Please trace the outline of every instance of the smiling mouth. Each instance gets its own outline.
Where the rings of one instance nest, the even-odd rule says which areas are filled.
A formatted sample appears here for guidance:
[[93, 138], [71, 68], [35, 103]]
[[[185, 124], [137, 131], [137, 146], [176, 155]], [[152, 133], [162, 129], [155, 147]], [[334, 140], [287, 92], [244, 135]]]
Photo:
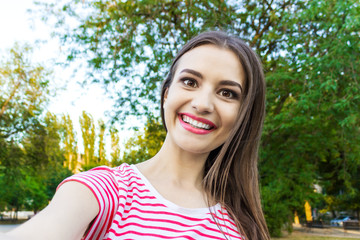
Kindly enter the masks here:
[[215, 127], [208, 124], [198, 121], [193, 119], [188, 116], [184, 115], [181, 115], [181, 119], [186, 123], [190, 124], [192, 127], [200, 129], [209, 130], [213, 129]]

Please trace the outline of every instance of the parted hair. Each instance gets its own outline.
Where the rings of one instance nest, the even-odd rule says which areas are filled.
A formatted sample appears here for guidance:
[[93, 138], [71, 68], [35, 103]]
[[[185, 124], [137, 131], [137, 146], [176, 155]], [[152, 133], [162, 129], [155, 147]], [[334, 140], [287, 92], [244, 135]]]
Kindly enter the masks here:
[[164, 127], [166, 128], [163, 106], [165, 93], [171, 84], [180, 58], [187, 52], [197, 47], [208, 44], [214, 45], [220, 48], [228, 49], [235, 53], [243, 67], [245, 74], [245, 79], [240, 99], [241, 105], [237, 118], [236, 124], [227, 140], [219, 147], [211, 152], [206, 161], [203, 181], [203, 185], [208, 197], [212, 201], [219, 202], [228, 212], [236, 224], [241, 234], [245, 236], [245, 239], [256, 240], [268, 240], [270, 238], [261, 206], [258, 175], [258, 152], [260, 139], [265, 112], [265, 84], [263, 71], [260, 60], [255, 52], [244, 42], [237, 37], [233, 36], [221, 31], [212, 31], [202, 33], [193, 38], [187, 43], [183, 47], [175, 57], [170, 68], [168, 75], [163, 83], [161, 91], [161, 115]]

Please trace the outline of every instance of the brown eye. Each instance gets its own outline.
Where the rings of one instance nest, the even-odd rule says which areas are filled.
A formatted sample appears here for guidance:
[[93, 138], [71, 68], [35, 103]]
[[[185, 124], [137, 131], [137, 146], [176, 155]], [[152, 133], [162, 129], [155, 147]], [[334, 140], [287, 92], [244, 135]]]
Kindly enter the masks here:
[[189, 79], [184, 79], [183, 82], [186, 86], [193, 87], [197, 87], [197, 84], [195, 80]]
[[228, 90], [221, 90], [219, 94], [224, 97], [227, 98], [234, 98], [235, 96], [236, 95], [232, 92]]

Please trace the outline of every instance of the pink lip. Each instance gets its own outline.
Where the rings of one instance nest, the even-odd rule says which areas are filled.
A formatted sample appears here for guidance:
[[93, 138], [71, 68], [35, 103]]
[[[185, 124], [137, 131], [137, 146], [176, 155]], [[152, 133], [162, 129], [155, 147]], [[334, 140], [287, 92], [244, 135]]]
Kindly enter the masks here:
[[[197, 117], [191, 114], [185, 113], [179, 113], [178, 117], [181, 125], [187, 130], [193, 133], [198, 134], [207, 134], [211, 132], [217, 128], [215, 124], [209, 120]], [[191, 125], [183, 121], [181, 116], [184, 115], [185, 115], [195, 120], [211, 126], [212, 128], [209, 130], [196, 128], [191, 126]]]

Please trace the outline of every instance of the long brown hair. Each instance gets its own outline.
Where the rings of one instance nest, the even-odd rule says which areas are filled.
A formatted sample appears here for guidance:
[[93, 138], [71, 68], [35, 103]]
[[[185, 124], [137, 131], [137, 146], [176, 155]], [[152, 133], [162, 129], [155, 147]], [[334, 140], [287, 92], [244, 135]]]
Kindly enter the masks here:
[[213, 31], [200, 34], [189, 41], [177, 54], [172, 63], [169, 73], [162, 86], [161, 95], [161, 115], [163, 123], [166, 129], [163, 106], [164, 102], [164, 95], [166, 91], [170, 86], [179, 60], [184, 54], [192, 49], [205, 44], [210, 44], [233, 51], [238, 57], [245, 71], [245, 80], [241, 97], [241, 104], [236, 125], [228, 138], [223, 145], [212, 151], [206, 160], [203, 184], [209, 198], [219, 203], [225, 207], [235, 222], [240, 232], [246, 239], [257, 240], [266, 240], [270, 238], [262, 210], [261, 206], [258, 179], [258, 167], [257, 169], [259, 143], [265, 112], [265, 87], [264, 76], [261, 64], [256, 54], [248, 45], [238, 38], [219, 31]]

